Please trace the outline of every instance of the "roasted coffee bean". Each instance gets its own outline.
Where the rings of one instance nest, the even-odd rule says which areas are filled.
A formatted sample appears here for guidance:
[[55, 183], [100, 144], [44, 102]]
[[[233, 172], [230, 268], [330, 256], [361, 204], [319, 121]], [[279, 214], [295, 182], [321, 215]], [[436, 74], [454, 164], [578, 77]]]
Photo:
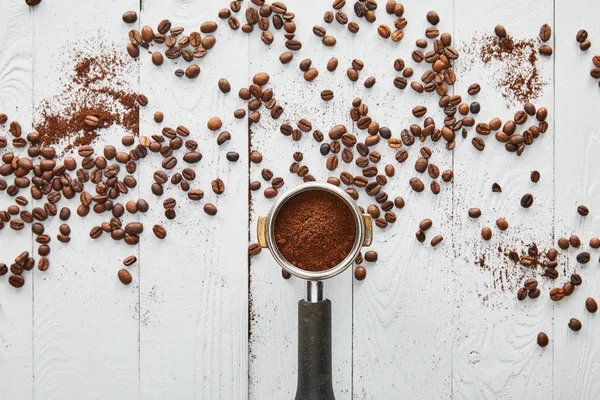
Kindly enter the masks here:
[[472, 145], [479, 151], [483, 151], [485, 147], [485, 143], [481, 138], [475, 137], [472, 140]]
[[491, 228], [487, 227], [484, 227], [481, 231], [481, 235], [484, 240], [490, 240], [492, 237], [492, 232]]
[[590, 260], [591, 257], [589, 252], [582, 252], [578, 254], [576, 258], [579, 263], [583, 264], [587, 264]]
[[442, 242], [443, 238], [442, 235], [436, 235], [431, 241], [431, 246], [435, 247], [436, 246], [441, 242]]
[[582, 326], [581, 322], [577, 319], [575, 318], [571, 318], [568, 324], [569, 328], [574, 331], [577, 331], [581, 330]]
[[558, 242], [557, 242], [559, 247], [563, 250], [567, 250], [569, 248], [570, 244], [568, 239], [564, 238], [559, 238]]
[[570, 276], [570, 282], [575, 286], [580, 286], [582, 283], [582, 279], [580, 275], [575, 273]]
[[481, 215], [481, 210], [478, 208], [470, 208], [468, 212], [469, 217], [473, 218], [475, 219], [480, 217]]
[[529, 194], [526, 194], [522, 197], [520, 202], [522, 207], [525, 208], [530, 208], [533, 203], [534, 199], [532, 195], [528, 193]]
[[569, 239], [569, 244], [573, 247], [578, 248], [581, 246], [581, 242], [578, 236], [572, 235]]
[[565, 282], [567, 283], [564, 283], [562, 288], [565, 296], [569, 296], [573, 293], [575, 289], [574, 285], [570, 282]]
[[507, 33], [505, 28], [501, 25], [497, 25], [494, 30], [497, 37], [502, 38], [502, 39], [507, 37]]
[[589, 246], [594, 249], [596, 249], [600, 248], [600, 239], [598, 238], [592, 238], [591, 240], [590, 238]]
[[579, 205], [577, 208], [577, 212], [582, 216], [587, 216], [589, 213], [589, 208], [583, 205]]
[[[196, 151], [192, 151], [187, 153], [183, 156], [183, 161], [191, 164], [198, 163], [202, 158], [202, 154]], [[163, 167], [167, 169], [171, 169], [172, 168], [176, 165], [177, 161], [173, 156], [171, 156], [164, 160], [163, 161]], [[171, 166], [168, 168], [164, 165]]]
[[564, 292], [562, 288], [554, 288], [550, 290], [550, 296], [551, 300], [555, 301], [559, 301], [563, 299], [564, 297]]
[[419, 179], [415, 177], [411, 178], [410, 177], [409, 183], [412, 189], [416, 192], [421, 192], [424, 190], [424, 186], [423, 182]]
[[540, 332], [537, 337], [537, 344], [541, 347], [546, 347], [549, 343], [549, 339], [546, 333], [542, 332]]
[[556, 279], [558, 276], [558, 272], [556, 269], [547, 267], [549, 268], [547, 268], [544, 269], [544, 276], [545, 276], [550, 279]]
[[592, 298], [590, 297], [589, 296], [586, 300], [585, 305], [588, 312], [593, 313], [597, 312], [598, 308], [597, 302]]
[[520, 288], [517, 292], [517, 299], [520, 301], [522, 301], [527, 297], [528, 291], [526, 288]]
[[19, 288], [23, 286], [25, 281], [23, 277], [19, 275], [13, 275], [15, 274], [11, 275], [10, 275], [8, 280], [10, 285], [16, 288]]
[[125, 269], [122, 269], [118, 271], [118, 278], [121, 282], [121, 283], [125, 285], [129, 285], [132, 281], [132, 277], [130, 273]]
[[210, 203], [206, 203], [203, 208], [206, 214], [213, 216], [217, 214], [217, 207]]

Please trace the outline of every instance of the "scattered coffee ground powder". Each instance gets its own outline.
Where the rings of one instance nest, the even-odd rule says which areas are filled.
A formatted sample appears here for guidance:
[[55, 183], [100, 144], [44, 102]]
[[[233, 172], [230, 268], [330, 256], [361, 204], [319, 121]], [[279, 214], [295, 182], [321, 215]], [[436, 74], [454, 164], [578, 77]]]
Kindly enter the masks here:
[[496, 72], [490, 75], [498, 89], [510, 105], [526, 103], [539, 98], [546, 83], [541, 79], [538, 67], [538, 41], [534, 39], [526, 39], [518, 40], [509, 35], [503, 39], [493, 34], [474, 36], [472, 42], [463, 49], [468, 59], [470, 54], [471, 64], [477, 60], [492, 68]]
[[356, 228], [354, 216], [344, 201], [334, 194], [320, 190], [309, 190], [300, 193], [288, 200], [278, 213], [274, 230], [277, 247], [285, 259], [299, 268], [310, 271], [323, 271], [335, 266], [345, 259], [352, 249], [356, 235]]
[[[93, 143], [100, 131], [114, 125], [119, 125], [134, 136], [139, 134], [139, 105], [136, 101], [137, 93], [126, 90], [127, 84], [125, 77], [132, 61], [127, 59], [117, 50], [108, 45], [103, 45], [93, 54], [76, 52], [73, 61], [73, 74], [66, 78], [63, 92], [43, 101], [36, 111], [38, 115], [34, 127], [40, 136], [41, 144], [45, 146], [62, 145], [66, 152], [72, 148]], [[99, 121], [95, 128], [85, 124], [85, 118], [91, 115], [97, 117]]]

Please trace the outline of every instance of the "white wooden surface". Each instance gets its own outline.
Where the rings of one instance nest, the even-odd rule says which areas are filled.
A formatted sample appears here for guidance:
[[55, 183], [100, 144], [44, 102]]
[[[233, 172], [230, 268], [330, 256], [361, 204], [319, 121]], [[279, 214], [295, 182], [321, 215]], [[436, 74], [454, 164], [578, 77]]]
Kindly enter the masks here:
[[[247, 261], [248, 234], [254, 242], [256, 217], [267, 212], [271, 203], [260, 191], [252, 193], [249, 211], [247, 181], [259, 180], [262, 167], [285, 179], [284, 190], [302, 182], [288, 171], [294, 151], [302, 151], [312, 174], [321, 181], [340, 172], [328, 173], [316, 144], [308, 134], [298, 143], [279, 134], [279, 124], [305, 118], [324, 133], [339, 122], [356, 131], [347, 112], [353, 97], [362, 97], [373, 118], [395, 134], [417, 120], [409, 112], [414, 105], [423, 104], [441, 121], [436, 96], [393, 88], [393, 59], [403, 57], [419, 77], [423, 69], [409, 58], [416, 39], [424, 36], [426, 12], [434, 8], [441, 16], [440, 30], [452, 33], [456, 47], [501, 23], [516, 37], [535, 38], [543, 22], [552, 25], [554, 56], [541, 61], [542, 77], [549, 82], [536, 105], [548, 108], [550, 128], [521, 157], [508, 153], [490, 135], [481, 154], [472, 147], [473, 128], [466, 140], [459, 137], [453, 153], [427, 140], [434, 153], [431, 159], [441, 170], [454, 169], [455, 179], [438, 194], [412, 192], [408, 185], [420, 144], [408, 149], [410, 156], [405, 165], [396, 164], [393, 151], [382, 143], [378, 149], [397, 170], [385, 191], [406, 198], [406, 208], [396, 211], [399, 221], [385, 231], [377, 230], [373, 249], [380, 253], [377, 263], [365, 263], [368, 279], [357, 283], [349, 270], [325, 286], [334, 308], [334, 383], [338, 399], [359, 399], [593, 399], [600, 398], [600, 385], [595, 378], [600, 368], [599, 321], [583, 308], [586, 296], [600, 296], [597, 250], [588, 266], [577, 266], [574, 249], [560, 255], [561, 275], [554, 283], [541, 279], [541, 298], [518, 303], [514, 295], [524, 276], [497, 253], [497, 247], [555, 246], [557, 238], [577, 232], [586, 247], [590, 237], [600, 235], [598, 181], [600, 134], [594, 118], [600, 102], [597, 84], [588, 74], [597, 44], [584, 54], [573, 39], [578, 29], [587, 28], [592, 44], [598, 40], [598, 2], [534, 1], [481, 2], [474, 0], [406, 2], [407, 33], [401, 44], [382, 40], [375, 30], [379, 23], [393, 24], [381, 1], [375, 25], [355, 17], [350, 2], [343, 9], [361, 28], [355, 36], [336, 23], [326, 25], [321, 18], [331, 4], [320, 0], [285, 2], [296, 15], [297, 37], [304, 44], [291, 63], [282, 66], [277, 58], [284, 49], [283, 31], [275, 31], [275, 43], [265, 47], [257, 30], [249, 35], [231, 29], [215, 15], [229, 2], [167, 0], [80, 2], [74, 0], [48, 1], [31, 10], [20, 1], [0, 0], [0, 110], [30, 131], [34, 105], [62, 89], [59, 79], [67, 74], [69, 53], [76, 43], [92, 48], [94, 36], [124, 49], [130, 27], [121, 21], [122, 12], [133, 9], [141, 15], [134, 27], [155, 26], [165, 17], [190, 32], [207, 20], [218, 21], [217, 44], [199, 64], [203, 71], [195, 82], [173, 76], [177, 65], [170, 60], [156, 68], [144, 51], [126, 79], [131, 89], [148, 95], [150, 104], [140, 112], [141, 135], [157, 134], [163, 126], [186, 125], [203, 154], [193, 186], [205, 190], [205, 199], [194, 205], [177, 187], [169, 187], [163, 196], [177, 198], [177, 220], [166, 221], [161, 204], [152, 200], [150, 212], [127, 217], [144, 223], [145, 231], [139, 246], [115, 245], [109, 238], [91, 241], [87, 233], [102, 217], [70, 218], [73, 239], [67, 246], [53, 240], [50, 270], [25, 273], [26, 285], [18, 292], [3, 279], [0, 283], [0, 399], [290, 399], [295, 391], [297, 302], [304, 294], [304, 283], [297, 279], [282, 280], [279, 269], [266, 250]], [[248, 137], [246, 121], [233, 118], [233, 110], [245, 107], [236, 92], [261, 71], [269, 72], [275, 97], [286, 111], [276, 122], [265, 112]], [[519, 106], [508, 107], [489, 82], [494, 71], [476, 65], [458, 79], [453, 92], [483, 105], [477, 120], [510, 119]], [[7, 227], [0, 232], [0, 262], [8, 264], [22, 250], [38, 253], [27, 228], [16, 234]], [[140, 185], [125, 198], [155, 200], [150, 191], [152, 172], [160, 167], [159, 157], [148, 156], [135, 174]], [[549, 288], [565, 281], [573, 270], [581, 273], [585, 283], [562, 303], [551, 303], [546, 293]], [[206, 130], [207, 119], [219, 115], [233, 140], [217, 150], [215, 133]], [[130, 268], [135, 282], [126, 288], [115, 279], [123, 257], [136, 254], [138, 262]], [[324, 47], [311, 31], [313, 25], [322, 25], [339, 40], [334, 48]], [[424, 245], [413, 239], [419, 221], [427, 216], [435, 222]], [[344, 73], [355, 57], [366, 63], [358, 81], [351, 85]], [[307, 84], [297, 63], [310, 57], [320, 76]], [[263, 152], [263, 163], [248, 167], [247, 146]], [[226, 182], [226, 193], [217, 197], [210, 189], [210, 181], [218, 176]], [[122, 132], [111, 128], [96, 147], [109, 143], [117, 145]], [[162, 242], [150, 233], [154, 223], [163, 223], [169, 234]], [[534, 207], [524, 211], [518, 199], [528, 191], [535, 195]], [[539, 330], [549, 333], [550, 345], [543, 350], [534, 343]], [[576, 334], [565, 325], [572, 316], [580, 319], [585, 327]], [[205, 215], [201, 206], [210, 201], [220, 208], [215, 218]], [[231, 81], [232, 91], [223, 95], [216, 86], [222, 76]], [[484, 225], [494, 229], [493, 240], [483, 243], [479, 232]], [[333, 89], [336, 99], [326, 104], [318, 96], [322, 89]], [[574, 211], [579, 203], [588, 205], [592, 212], [585, 220]], [[466, 88], [475, 81], [483, 87], [478, 96], [466, 96]], [[510, 228], [500, 233], [493, 222], [500, 216], [507, 218]], [[332, 55], [339, 59], [338, 71], [331, 73], [324, 68]], [[477, 221], [467, 217], [468, 208], [477, 206], [484, 212]], [[232, 164], [225, 159], [226, 151], [239, 151], [241, 160]], [[157, 125], [151, 117], [156, 109], [165, 112], [165, 123]], [[378, 79], [374, 89], [365, 89], [361, 83], [371, 75]], [[428, 241], [437, 233], [445, 240], [433, 250]], [[537, 185], [528, 179], [534, 168], [543, 176]], [[12, 204], [6, 194], [0, 195], [0, 209]], [[474, 264], [485, 253], [488, 269]], [[494, 181], [502, 185], [503, 193], [491, 193]], [[47, 226], [54, 236], [59, 223], [57, 219]], [[358, 202], [367, 207], [365, 195]]]

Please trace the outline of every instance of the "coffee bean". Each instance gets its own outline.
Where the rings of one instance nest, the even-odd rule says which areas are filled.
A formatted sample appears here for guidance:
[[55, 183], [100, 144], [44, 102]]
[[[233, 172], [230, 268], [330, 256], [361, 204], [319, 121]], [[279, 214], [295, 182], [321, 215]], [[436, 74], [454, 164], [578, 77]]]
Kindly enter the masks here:
[[586, 300], [585, 305], [588, 312], [593, 313], [597, 312], [598, 308], [597, 302], [592, 298], [590, 297], [589, 296]]
[[442, 235], [436, 235], [431, 241], [431, 246], [435, 247], [436, 246], [440, 243], [443, 239]]
[[[122, 16], [122, 20], [126, 23], [135, 23], [137, 20], [137, 13], [134, 11], [126, 11]], [[36, 1], [38, 0], [33, 0]]]
[[584, 40], [584, 41], [580, 43], [580, 50], [585, 51], [587, 51], [591, 46], [591, 44], [590, 40]]
[[186, 68], [185, 73], [186, 77], [190, 79], [194, 79], [198, 77], [201, 71], [199, 66], [196, 64], [192, 64]]
[[540, 173], [537, 171], [532, 171], [530, 177], [531, 181], [535, 183], [537, 183], [539, 181], [540, 177]]
[[250, 153], [249, 157], [250, 161], [256, 164], [258, 164], [262, 162], [262, 154], [255, 150], [252, 150]]
[[475, 137], [472, 140], [472, 145], [479, 151], [483, 151], [485, 147], [485, 143], [481, 138]]
[[575, 286], [580, 286], [582, 283], [582, 279], [580, 275], [575, 273], [570, 276], [570, 282]]
[[575, 318], [571, 318], [568, 324], [569, 328], [574, 331], [577, 331], [581, 330], [582, 326], [581, 322], [577, 319]]
[[528, 291], [527, 290], [526, 288], [520, 288], [517, 293], [517, 298], [519, 301], [523, 301], [527, 296]]
[[419, 179], [415, 177], [411, 178], [410, 177], [409, 183], [412, 189], [416, 192], [421, 192], [424, 190], [424, 186], [423, 182]]
[[590, 238], [589, 246], [594, 249], [596, 249], [600, 248], [600, 239], [598, 238], [592, 238], [591, 240]]
[[577, 208], [577, 212], [582, 216], [587, 216], [589, 213], [589, 208], [583, 205], [579, 205]]
[[334, 97], [333, 91], [329, 90], [323, 90], [321, 93], [321, 98], [325, 101], [329, 101], [333, 99]]
[[484, 240], [490, 240], [492, 236], [492, 230], [488, 227], [484, 227], [481, 232], [481, 235]]
[[522, 197], [520, 202], [522, 207], [525, 208], [530, 208], [533, 203], [534, 199], [532, 195], [528, 193], [529, 194], [526, 194]]
[[577, 32], [576, 37], [577, 42], [582, 43], [588, 38], [588, 33], [586, 30], [582, 29]]
[[550, 26], [547, 24], [543, 24], [540, 29], [540, 33], [539, 34], [540, 38], [543, 42], [547, 42], [550, 38], [551, 34], [552, 31]]
[[494, 30], [495, 30], [496, 37], [497, 36], [502, 39], [507, 37], [507, 33], [505, 28], [501, 25], [497, 25]]
[[364, 267], [360, 266], [359, 266], [355, 269], [354, 273], [355, 279], [359, 281], [361, 281], [365, 279], [366, 277], [366, 270]]
[[577, 236], [573, 235], [569, 237], [569, 244], [573, 247], [578, 248], [581, 246], [581, 242], [579, 238]]
[[557, 243], [559, 247], [563, 250], [567, 250], [569, 248], [570, 244], [568, 239], [564, 238], [559, 238], [558, 242]]
[[480, 217], [481, 215], [481, 210], [478, 208], [470, 208], [468, 212], [469, 217], [473, 218], [475, 219]]
[[217, 214], [217, 207], [210, 203], [206, 203], [203, 208], [206, 214], [213, 216]]
[[542, 45], [541, 47], [540, 45], [539, 51], [541, 55], [548, 56], [552, 55], [553, 51], [552, 47], [551, 47], [548, 45]]
[[576, 258], [579, 263], [583, 264], [587, 264], [590, 260], [591, 257], [589, 252], [582, 252], [578, 254]]
[[541, 294], [541, 290], [540, 292], [539, 287], [528, 292], [528, 297], [532, 299], [538, 298]]
[[258, 255], [261, 251], [261, 247], [256, 243], [253, 243], [248, 246], [248, 255], [250, 256], [254, 256]]
[[549, 339], [546, 333], [542, 332], [540, 332], [537, 337], [537, 344], [541, 347], [546, 347], [549, 343]]
[[11, 275], [10, 275], [8, 280], [10, 285], [16, 288], [19, 288], [23, 286], [25, 281], [23, 277], [19, 275], [13, 275], [15, 274]]
[[554, 288], [550, 290], [550, 296], [551, 300], [555, 301], [559, 301], [563, 299], [564, 297], [564, 293], [562, 288]]
[[[558, 275], [558, 271], [556, 269], [547, 267], [549, 268], [547, 268], [544, 269], [544, 276], [545, 276], [550, 279], [555, 280], [553, 279], [557, 279]], [[526, 265], [529, 266], [531, 265]]]
[[121, 282], [121, 283], [125, 285], [129, 285], [132, 281], [132, 277], [130, 273], [125, 269], [122, 269], [118, 271], [118, 278]]
[[[191, 164], [198, 163], [202, 158], [202, 154], [196, 151], [192, 151], [187, 153], [183, 156], [183, 161]], [[177, 162], [176, 158], [172, 157], [168, 157], [169, 159], [173, 159], [167, 162], [167, 158], [163, 162], [163, 167], [167, 169], [171, 169], [175, 166]], [[171, 165], [170, 168], [165, 167], [165, 163], [167, 165]]]
[[503, 231], [507, 229], [508, 227], [508, 223], [505, 218], [500, 218], [496, 220], [496, 225], [499, 229]]

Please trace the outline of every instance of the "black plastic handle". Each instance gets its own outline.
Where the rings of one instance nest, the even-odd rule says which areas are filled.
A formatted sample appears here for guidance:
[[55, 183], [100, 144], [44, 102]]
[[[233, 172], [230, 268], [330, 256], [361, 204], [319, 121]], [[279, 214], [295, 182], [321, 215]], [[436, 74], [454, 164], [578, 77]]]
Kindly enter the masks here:
[[298, 380], [295, 400], [335, 400], [332, 381], [331, 319], [331, 303], [328, 299], [314, 303], [300, 300], [298, 306]]

